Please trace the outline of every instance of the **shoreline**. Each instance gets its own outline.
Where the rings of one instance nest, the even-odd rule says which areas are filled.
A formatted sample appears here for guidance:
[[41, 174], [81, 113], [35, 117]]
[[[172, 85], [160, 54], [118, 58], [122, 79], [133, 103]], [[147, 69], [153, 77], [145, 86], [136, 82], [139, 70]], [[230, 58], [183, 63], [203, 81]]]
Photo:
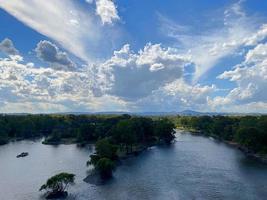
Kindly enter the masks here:
[[221, 141], [230, 146], [240, 150], [243, 154], [244, 153], [247, 157], [260, 162], [266, 164], [267, 164], [267, 155], [263, 155], [258, 153], [255, 153], [248, 149], [249, 148], [244, 147], [241, 145], [235, 142], [231, 141], [221, 140]]
[[254, 153], [254, 152], [236, 142], [224, 140], [221, 139], [213, 136], [209, 136], [205, 135], [202, 131], [193, 129], [186, 128], [180, 127], [176, 129], [186, 132], [184, 131], [188, 132], [193, 135], [197, 135], [207, 137], [211, 137], [217, 141], [223, 142], [223, 143], [241, 151], [245, 156], [254, 160], [260, 162], [264, 164], [267, 164], [267, 155], [263, 155], [258, 153]]

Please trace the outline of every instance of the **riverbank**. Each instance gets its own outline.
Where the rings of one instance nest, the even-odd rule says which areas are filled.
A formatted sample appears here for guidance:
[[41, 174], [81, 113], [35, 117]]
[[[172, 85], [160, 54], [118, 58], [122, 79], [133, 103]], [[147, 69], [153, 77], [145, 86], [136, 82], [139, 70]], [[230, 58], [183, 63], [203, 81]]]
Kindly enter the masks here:
[[238, 143], [237, 142], [224, 140], [215, 136], [208, 136], [204, 133], [202, 131], [190, 128], [186, 128], [180, 127], [176, 129], [180, 130], [186, 133], [187, 132], [188, 132], [193, 135], [197, 135], [207, 137], [211, 137], [216, 140], [224, 143], [234, 148], [238, 149], [246, 155], [247, 157], [265, 164], [267, 164], [267, 156], [266, 154], [262, 154], [256, 153], [249, 149], [243, 146]]
[[42, 141], [42, 144], [47, 145], [64, 145], [77, 144], [77, 146], [82, 147], [87, 146], [85, 145], [95, 144], [96, 140], [93, 140], [89, 142], [78, 142], [76, 138], [62, 138], [58, 141], [52, 141], [46, 140], [46, 139]]
[[256, 160], [265, 164], [267, 164], [267, 155], [256, 153], [253, 152], [247, 148], [235, 142], [231, 141], [222, 141], [228, 145], [238, 149], [243, 152], [246, 156], [252, 159]]
[[63, 139], [61, 138], [60, 140], [56, 141], [51, 140], [47, 139], [46, 138], [43, 142], [42, 140], [42, 144], [47, 145], [57, 145], [66, 144], [64, 145], [71, 144], [76, 144], [77, 142], [76, 138], [63, 138]]

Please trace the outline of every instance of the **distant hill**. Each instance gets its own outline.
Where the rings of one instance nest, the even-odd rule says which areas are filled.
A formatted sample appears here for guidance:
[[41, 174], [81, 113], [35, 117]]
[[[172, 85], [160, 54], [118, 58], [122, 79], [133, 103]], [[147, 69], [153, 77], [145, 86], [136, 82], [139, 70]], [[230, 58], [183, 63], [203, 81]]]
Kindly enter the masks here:
[[[138, 112], [116, 111], [96, 112], [65, 112], [55, 113], [51, 113], [50, 114], [63, 115], [119, 115], [126, 114], [140, 116], [172, 116], [176, 115], [185, 116], [244, 116], [249, 115], [253, 116], [262, 115], [266, 115], [266, 113], [239, 113], [213, 112], [202, 112], [191, 110], [186, 110], [178, 112], [173, 111], [169, 112]], [[2, 113], [2, 115], [28, 115], [32, 113], [30, 113]], [[39, 113], [40, 114], [48, 114], [50, 113]]]
[[120, 111], [116, 111], [96, 112], [74, 112], [56, 113], [57, 114], [64, 114], [83, 115], [119, 115], [126, 114], [140, 116], [171, 116], [175, 115], [186, 116], [218, 116], [216, 115], [223, 116], [229, 116], [229, 115], [233, 116], [256, 115], [264, 115], [261, 113], [236, 113], [216, 112], [202, 112], [191, 110], [183, 110], [185, 111], [175, 112], [177, 111], [165, 112], [134, 112]]

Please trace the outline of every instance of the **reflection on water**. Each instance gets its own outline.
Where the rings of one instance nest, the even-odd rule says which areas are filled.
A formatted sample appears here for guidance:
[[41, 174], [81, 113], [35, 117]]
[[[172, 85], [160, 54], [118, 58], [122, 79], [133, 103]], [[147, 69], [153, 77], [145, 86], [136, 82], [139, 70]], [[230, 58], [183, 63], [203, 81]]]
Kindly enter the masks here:
[[[91, 199], [126, 200], [138, 200], [143, 199], [164, 200], [179, 199], [183, 200], [192, 199], [201, 199], [205, 200], [214, 199], [242, 199], [255, 200], [266, 199], [267, 193], [267, 166], [252, 161], [244, 157], [242, 153], [224, 144], [208, 138], [193, 136], [189, 134], [178, 134], [175, 143], [169, 147], [153, 147], [139, 156], [122, 161], [122, 165], [118, 167], [113, 179], [106, 184], [101, 186], [90, 185], [82, 181], [87, 172], [86, 162], [93, 151], [92, 146], [84, 148], [79, 148], [74, 145], [68, 145], [50, 146], [42, 145], [39, 140], [35, 142], [27, 141], [22, 141], [8, 144], [0, 147], [0, 200], [29, 200], [42, 198], [38, 190], [41, 184], [45, 182], [47, 178], [57, 173], [64, 171], [76, 174], [76, 185], [70, 189], [71, 195], [68, 199], [85, 200]], [[30, 152], [28, 157], [18, 159], [15, 155], [25, 151]]]

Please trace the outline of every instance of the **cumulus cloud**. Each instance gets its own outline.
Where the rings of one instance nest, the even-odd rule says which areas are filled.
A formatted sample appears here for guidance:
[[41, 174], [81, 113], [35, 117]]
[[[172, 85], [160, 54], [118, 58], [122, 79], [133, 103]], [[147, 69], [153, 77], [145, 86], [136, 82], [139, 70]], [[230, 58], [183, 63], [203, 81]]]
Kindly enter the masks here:
[[0, 108], [0, 112], [5, 113], [49, 113], [60, 112], [64, 112], [68, 111], [68, 108], [63, 105], [58, 104], [54, 103], [44, 102], [30, 102], [24, 101], [26, 102], [0, 102], [2, 104]]
[[100, 97], [95, 97], [92, 92], [93, 80], [94, 75], [90, 73], [86, 69], [78, 71], [64, 71], [40, 66], [36, 66], [32, 63], [25, 63], [23, 57], [16, 55], [4, 58], [0, 58], [0, 112], [32, 112], [36, 113], [41, 112], [47, 112], [78, 111], [104, 111], [116, 109], [117, 110], [126, 110], [127, 108], [126, 103], [118, 98], [107, 95], [103, 95]]
[[153, 91], [158, 89], [166, 84], [182, 77], [184, 67], [188, 64], [190, 64], [190, 56], [179, 54], [175, 48], [165, 48], [158, 44], [147, 44], [144, 48], [137, 53], [131, 52], [130, 45], [125, 44], [120, 51], [115, 51], [113, 56], [108, 60], [99, 66], [96, 66], [94, 70], [97, 75], [96, 82], [97, 89], [95, 91], [102, 93], [107, 93], [111, 95], [117, 96], [126, 100], [135, 100], [150, 95]]
[[64, 52], [60, 51], [58, 47], [54, 44], [48, 41], [47, 41], [43, 40], [45, 41], [40, 41], [37, 45], [35, 51], [38, 57], [42, 60], [52, 65], [50, 66], [56, 69], [70, 70], [74, 70], [76, 66], [74, 62], [69, 58], [66, 52]]
[[[131, 109], [138, 99], [146, 98], [169, 83], [182, 77], [184, 67], [191, 61], [189, 56], [177, 53], [177, 49], [163, 47], [159, 44], [147, 44], [143, 49], [136, 53], [131, 50], [129, 45], [125, 45], [120, 51], [115, 51], [113, 56], [104, 62], [94, 66], [85, 67], [78, 71], [74, 70], [57, 70], [51, 67], [36, 66], [32, 63], [25, 63], [22, 56], [15, 55], [4, 58], [0, 58], [0, 97], [1, 106], [0, 111], [5, 112], [9, 109], [12, 111], [17, 109], [17, 112], [23, 111], [21, 105], [25, 102], [25, 108], [24, 112], [30, 112], [37, 111], [43, 112], [46, 108], [49, 112], [52, 108], [56, 111], [81, 110], [88, 110], [92, 111], [99, 110], [127, 110]], [[72, 63], [64, 61], [69, 61], [65, 56], [61, 57], [62, 52], [53, 44], [46, 41], [42, 41], [37, 46], [36, 51], [39, 57], [50, 64], [57, 62], [66, 65]], [[14, 106], [14, 110], [10, 108]]]
[[153, 91], [151, 95], [144, 98], [140, 99], [136, 102], [135, 109], [139, 109], [145, 111], [157, 110], [158, 111], [173, 111], [189, 109], [201, 110], [204, 111], [209, 110], [207, 106], [208, 101], [209, 97], [217, 88], [213, 85], [210, 86], [206, 85], [203, 86], [199, 84], [193, 85], [188, 84], [182, 79], [178, 79], [162, 87], [155, 91]]
[[251, 36], [245, 38], [244, 41], [245, 45], [250, 46], [256, 45], [260, 42], [264, 40], [267, 36], [267, 24], [263, 24], [258, 31]]
[[257, 45], [254, 49], [250, 50], [246, 55], [245, 62], [245, 64], [259, 64], [261, 65], [265, 63], [267, 59], [267, 43], [263, 44], [261, 44]]
[[2, 52], [8, 55], [15, 55], [19, 54], [19, 52], [15, 47], [13, 44], [13, 43], [10, 39], [6, 38], [0, 43], [0, 52]]
[[[209, 104], [213, 107], [223, 107], [227, 105], [233, 106], [238, 104], [240, 108], [241, 105], [248, 105], [252, 106], [253, 105], [260, 107], [257, 105], [265, 105], [267, 101], [267, 93], [266, 95], [267, 87], [267, 44], [259, 44], [253, 49], [249, 50], [245, 57], [245, 61], [238, 65], [232, 70], [226, 71], [217, 77], [220, 79], [227, 79], [237, 84], [237, 87], [233, 88], [225, 97], [215, 97], [214, 99], [210, 99]], [[261, 111], [266, 112], [266, 108]]]
[[99, 15], [103, 24], [111, 24], [115, 21], [120, 19], [119, 15], [118, 14], [116, 6], [112, 0], [96, 0], [96, 14]]
[[119, 15], [118, 14], [117, 8], [113, 0], [84, 0], [88, 3], [91, 4], [94, 2], [95, 2], [96, 8], [96, 15], [98, 15], [101, 19], [103, 25], [106, 24], [112, 24], [116, 21], [120, 19]]

